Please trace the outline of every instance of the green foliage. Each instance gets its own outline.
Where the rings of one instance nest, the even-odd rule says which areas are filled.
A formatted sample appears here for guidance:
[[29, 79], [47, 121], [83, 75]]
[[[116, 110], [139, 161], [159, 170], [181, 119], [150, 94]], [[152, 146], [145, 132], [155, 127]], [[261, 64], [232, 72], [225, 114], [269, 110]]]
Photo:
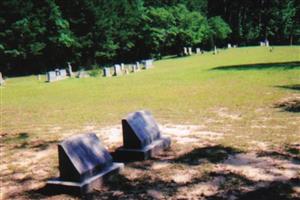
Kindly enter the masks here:
[[160, 58], [165, 55], [172, 54], [180, 54], [183, 46], [201, 46], [201, 48], [211, 48], [208, 44], [222, 46], [228, 41], [243, 44], [253, 43], [257, 44], [259, 40], [268, 38], [272, 45], [275, 40], [279, 43], [292, 44], [300, 41], [300, 26], [299, 22], [300, 12], [300, 7], [296, 0], [250, 1], [231, 0], [233, 1], [207, 0], [120, 0], [116, 1], [98, 0], [74, 0], [70, 3], [64, 1], [48, 0], [35, 1], [1, 0], [0, 5], [1, 9], [0, 24], [0, 66], [5, 66], [1, 71], [7, 74], [38, 72], [44, 71], [58, 65], [65, 65], [68, 61], [80, 66], [90, 66], [96, 63], [106, 64], [117, 62], [131, 62], [142, 59], [152, 57]]

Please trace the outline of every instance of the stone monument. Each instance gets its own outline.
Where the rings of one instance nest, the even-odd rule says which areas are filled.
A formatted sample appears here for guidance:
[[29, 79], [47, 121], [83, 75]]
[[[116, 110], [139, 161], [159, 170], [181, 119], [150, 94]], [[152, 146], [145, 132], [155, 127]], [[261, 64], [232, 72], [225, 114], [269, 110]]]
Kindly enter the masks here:
[[58, 144], [58, 150], [59, 170], [60, 174], [58, 178], [48, 180], [47, 185], [48, 189], [58, 192], [68, 193], [83, 194], [91, 192], [95, 189], [99, 189], [104, 181], [110, 174], [115, 173], [122, 169], [124, 165], [121, 163], [114, 163], [112, 158], [108, 151], [102, 145], [97, 137], [94, 133], [86, 134], [76, 135], [69, 138]]
[[56, 72], [54, 71], [51, 71], [47, 72], [47, 82], [53, 82], [58, 80], [57, 77]]
[[196, 48], [196, 54], [200, 54], [201, 53], [201, 49], [200, 48]]
[[121, 67], [119, 64], [115, 64], [114, 67], [114, 75], [116, 76], [120, 76], [122, 74]]
[[2, 73], [0, 71], [0, 86], [4, 85], [5, 83], [5, 81], [2, 76]]
[[72, 77], [73, 77], [73, 73], [71, 64], [72, 63], [68, 62], [68, 68], [69, 76]]
[[103, 68], [103, 76], [106, 77], [110, 77], [111, 76], [110, 72], [110, 68]]
[[192, 55], [192, 47], [189, 47], [188, 50], [188, 54], [191, 55]]
[[117, 149], [114, 154], [114, 159], [118, 161], [124, 161], [145, 160], [150, 158], [154, 156], [158, 153], [170, 147], [170, 142], [171, 144], [170, 138], [162, 137], [158, 126], [150, 112], [142, 110], [137, 112], [131, 113], [124, 119], [122, 120], [123, 138], [123, 146]]
[[144, 60], [142, 61], [144, 65], [144, 69], [148, 69], [152, 67], [153, 67], [153, 59], [146, 59], [148, 60]]
[[184, 55], [188, 55], [188, 52], [187, 47], [184, 47]]
[[229, 43], [227, 46], [228, 49], [232, 48], [232, 45]]

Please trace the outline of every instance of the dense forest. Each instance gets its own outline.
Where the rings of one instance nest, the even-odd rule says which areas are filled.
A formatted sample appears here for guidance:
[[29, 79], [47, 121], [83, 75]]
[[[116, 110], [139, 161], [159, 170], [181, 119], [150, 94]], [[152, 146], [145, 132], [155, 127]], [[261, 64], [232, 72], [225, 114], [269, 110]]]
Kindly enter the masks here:
[[215, 45], [223, 48], [227, 43], [236, 44], [240, 46], [251, 45], [258, 45], [259, 41], [268, 39], [271, 45], [291, 45], [300, 43], [300, 5], [299, 0], [156, 0], [74, 0], [70, 1], [60, 0], [0, 0], [0, 71], [7, 75], [41, 73], [58, 66], [66, 66], [66, 62], [71, 62], [75, 68], [85, 67], [100, 66], [121, 62], [130, 62], [147, 58], [154, 58], [158, 59], [165, 55], [180, 55], [184, 46], [199, 47], [206, 49], [210, 49]]

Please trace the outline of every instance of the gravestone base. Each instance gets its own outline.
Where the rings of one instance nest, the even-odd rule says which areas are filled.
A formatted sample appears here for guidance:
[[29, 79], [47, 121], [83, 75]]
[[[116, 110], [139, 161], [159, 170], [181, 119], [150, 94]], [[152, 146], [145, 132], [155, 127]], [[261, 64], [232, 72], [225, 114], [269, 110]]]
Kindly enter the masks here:
[[104, 181], [111, 175], [116, 174], [124, 168], [124, 164], [122, 163], [113, 163], [113, 165], [106, 169], [107, 170], [102, 171], [87, 179], [81, 182], [79, 182], [65, 181], [59, 178], [47, 180], [47, 186], [46, 184], [47, 190], [54, 191], [57, 193], [65, 193], [77, 195], [82, 195], [93, 192], [94, 189], [100, 189]]
[[170, 146], [171, 142], [170, 138], [164, 137], [161, 138], [154, 141], [150, 144], [146, 146], [142, 149], [129, 149], [122, 147], [121, 147], [115, 151], [113, 155], [113, 159], [116, 161], [122, 162], [137, 161], [146, 160], [156, 155], [164, 150], [168, 149]]

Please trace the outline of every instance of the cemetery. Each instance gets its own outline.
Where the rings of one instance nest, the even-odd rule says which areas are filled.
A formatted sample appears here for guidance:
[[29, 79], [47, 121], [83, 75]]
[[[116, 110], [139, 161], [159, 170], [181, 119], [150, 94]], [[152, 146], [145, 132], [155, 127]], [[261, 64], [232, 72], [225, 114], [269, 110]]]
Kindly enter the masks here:
[[[298, 180], [300, 167], [299, 160], [299, 103], [299, 82], [300, 70], [299, 47], [274, 47], [274, 51], [270, 52], [267, 47], [221, 49], [215, 56], [211, 52], [173, 59], [166, 58], [158, 61], [146, 60], [140, 62], [140, 68], [155, 65], [155, 68], [118, 79], [104, 77], [79, 79], [73, 78], [53, 84], [40, 84], [44, 80], [48, 80], [48, 76], [41, 75], [41, 82], [34, 77], [8, 78], [1, 88], [3, 105], [1, 137], [1, 169], [1, 199], [39, 199], [44, 198], [75, 199], [81, 196], [91, 195], [95, 199], [110, 198], [130, 198], [135, 199], [152, 198], [156, 199], [186, 197], [197, 198], [201, 196], [209, 198], [220, 194], [229, 195], [227, 191], [238, 187], [237, 197], [251, 197], [252, 193], [262, 195], [261, 191], [280, 191], [284, 200], [289, 194], [292, 199], [297, 196], [297, 184], [290, 180]], [[122, 64], [103, 69], [103, 75], [112, 76], [119, 70], [124, 74], [126, 69], [136, 71], [137, 65]], [[65, 70], [55, 70], [49, 76], [65, 75]], [[20, 104], [22, 94], [31, 92], [36, 96], [29, 96]], [[246, 193], [241, 189], [246, 187], [258, 188]], [[23, 112], [17, 118], [15, 105]], [[110, 82], [104, 88], [104, 82]], [[272, 192], [268, 197], [275, 197]], [[276, 171], [273, 175], [269, 170]], [[73, 70], [73, 75], [79, 74]], [[225, 191], [220, 187], [227, 187]]]
[[299, 22], [300, 8], [298, 0], [268, 1], [167, 0], [107, 1], [75, 0], [71, 2], [65, 1], [1, 0], [0, 32], [0, 200], [80, 200], [113, 199], [128, 200], [300, 200], [300, 26]]

